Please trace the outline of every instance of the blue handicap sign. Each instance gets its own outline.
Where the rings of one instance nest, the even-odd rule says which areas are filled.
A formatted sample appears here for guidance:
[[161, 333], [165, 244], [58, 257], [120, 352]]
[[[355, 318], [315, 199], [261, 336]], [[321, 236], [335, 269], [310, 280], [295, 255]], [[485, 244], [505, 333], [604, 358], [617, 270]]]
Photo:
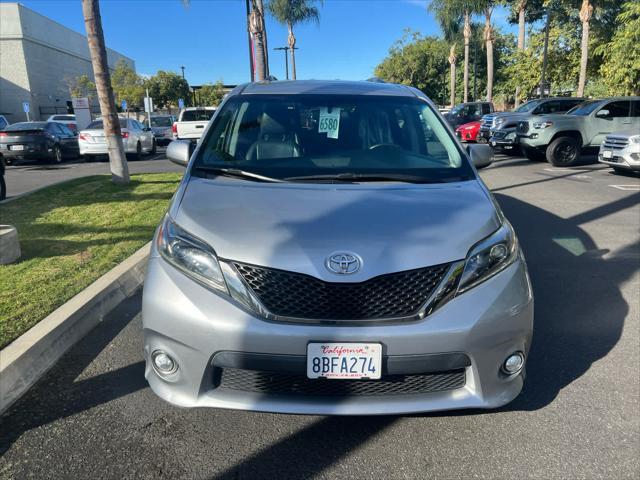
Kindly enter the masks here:
[[127, 110], [127, 102], [126, 100], [122, 100], [121, 104], [122, 110]]
[[178, 98], [178, 105], [180, 109], [183, 109], [185, 105], [184, 106], [184, 101], [181, 97], [179, 100]]
[[22, 105], [24, 113], [29, 113], [30, 111], [30, 103], [28, 102], [22, 102]]

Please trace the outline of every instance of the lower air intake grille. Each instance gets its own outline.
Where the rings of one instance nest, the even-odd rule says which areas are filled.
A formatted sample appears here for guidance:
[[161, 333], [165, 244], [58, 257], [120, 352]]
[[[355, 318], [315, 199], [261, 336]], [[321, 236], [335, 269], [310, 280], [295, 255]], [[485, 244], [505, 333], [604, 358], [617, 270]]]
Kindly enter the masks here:
[[235, 266], [246, 282], [266, 308], [273, 314], [282, 317], [324, 320], [364, 320], [398, 318], [411, 316], [417, 313], [443, 279], [449, 267], [448, 264], [382, 275], [360, 283], [336, 283], [326, 282], [304, 274], [244, 264], [234, 262]]
[[224, 389], [244, 391], [265, 394], [324, 396], [338, 397], [343, 396], [379, 396], [386, 395], [419, 394], [457, 389], [463, 387], [465, 383], [465, 370], [461, 369], [444, 372], [408, 375], [388, 375], [379, 380], [349, 380], [309, 379], [303, 375], [284, 374], [238, 369], [224, 368], [221, 374], [219, 388]]

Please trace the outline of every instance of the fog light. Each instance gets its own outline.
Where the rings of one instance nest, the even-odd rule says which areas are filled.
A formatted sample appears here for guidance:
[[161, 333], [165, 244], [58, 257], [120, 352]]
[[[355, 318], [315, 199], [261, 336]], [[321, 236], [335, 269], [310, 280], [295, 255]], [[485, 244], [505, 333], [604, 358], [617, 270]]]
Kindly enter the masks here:
[[165, 351], [157, 350], [152, 353], [152, 357], [153, 365], [156, 371], [161, 375], [165, 376], [170, 375], [176, 372], [178, 368], [177, 362], [169, 355]]
[[521, 370], [524, 365], [524, 357], [522, 353], [518, 352], [511, 355], [507, 358], [503, 364], [502, 368], [505, 373], [509, 375], [512, 375], [517, 373]]

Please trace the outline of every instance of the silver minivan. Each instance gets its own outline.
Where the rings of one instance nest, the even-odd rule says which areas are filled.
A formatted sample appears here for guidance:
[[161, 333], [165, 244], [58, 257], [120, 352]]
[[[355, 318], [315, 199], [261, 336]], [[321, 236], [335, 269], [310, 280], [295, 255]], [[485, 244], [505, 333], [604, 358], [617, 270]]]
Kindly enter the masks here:
[[143, 308], [145, 375], [153, 391], [168, 402], [185, 407], [215, 407], [286, 413], [355, 415], [394, 414], [466, 408], [496, 408], [513, 400], [522, 389], [533, 324], [533, 297], [525, 262], [514, 231], [474, 168], [491, 162], [488, 145], [471, 145], [464, 149], [433, 104], [421, 91], [405, 86], [373, 82], [295, 81], [253, 83], [237, 87], [224, 99], [198, 145], [174, 140], [167, 149], [168, 158], [187, 167], [184, 178], [155, 236], [144, 285]]

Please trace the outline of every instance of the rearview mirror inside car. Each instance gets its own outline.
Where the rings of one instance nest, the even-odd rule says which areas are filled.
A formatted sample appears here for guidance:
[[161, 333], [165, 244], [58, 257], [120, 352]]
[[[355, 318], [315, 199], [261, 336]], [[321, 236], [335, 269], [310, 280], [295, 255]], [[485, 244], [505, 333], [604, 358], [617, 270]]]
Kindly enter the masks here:
[[491, 165], [493, 158], [493, 149], [489, 145], [485, 144], [470, 144], [467, 148], [470, 158], [475, 167], [479, 169]]
[[185, 167], [187, 166], [192, 152], [193, 151], [192, 142], [185, 140], [175, 140], [170, 143], [167, 148], [166, 153], [167, 158], [172, 162], [178, 165]]

